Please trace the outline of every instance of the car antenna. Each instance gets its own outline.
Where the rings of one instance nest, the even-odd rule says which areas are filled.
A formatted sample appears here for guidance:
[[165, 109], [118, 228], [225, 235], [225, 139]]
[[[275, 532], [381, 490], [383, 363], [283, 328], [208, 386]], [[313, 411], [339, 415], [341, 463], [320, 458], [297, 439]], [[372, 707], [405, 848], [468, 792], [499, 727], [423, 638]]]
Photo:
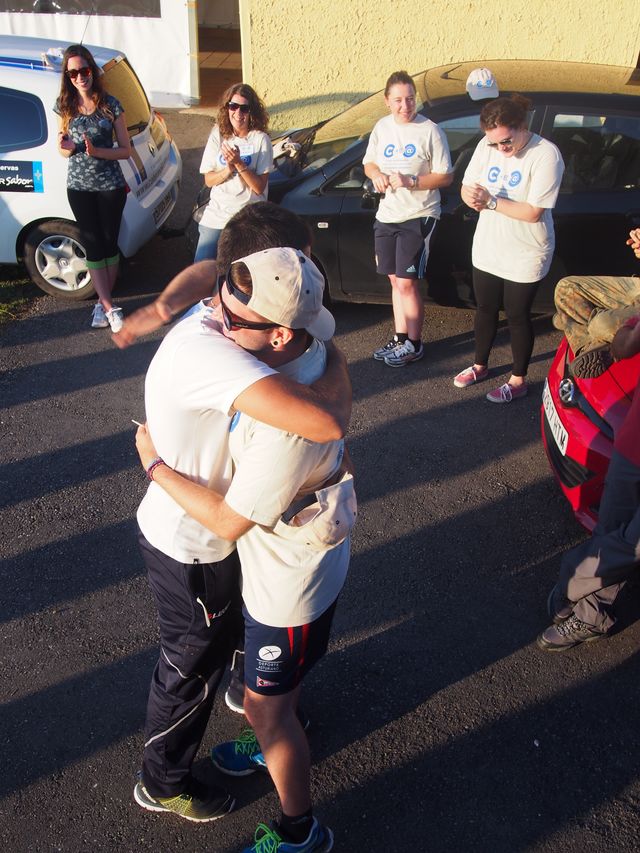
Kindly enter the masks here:
[[461, 67], [462, 63], [459, 63], [441, 74], [441, 79], [449, 79], [449, 75], [454, 71]]
[[87, 29], [91, 19], [97, 12], [96, 3], [95, 1], [92, 5], [82, 36], [79, 42], [80, 45], [83, 45], [84, 39], [86, 35]]

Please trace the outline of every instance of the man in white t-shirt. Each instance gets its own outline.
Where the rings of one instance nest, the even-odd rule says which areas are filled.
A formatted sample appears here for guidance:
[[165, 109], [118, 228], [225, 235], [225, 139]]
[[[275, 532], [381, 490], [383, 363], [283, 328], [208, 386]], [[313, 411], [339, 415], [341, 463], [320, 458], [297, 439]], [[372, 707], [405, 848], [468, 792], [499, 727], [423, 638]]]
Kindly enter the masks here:
[[[140, 544], [159, 612], [161, 651], [149, 692], [141, 782], [135, 786], [134, 796], [139, 805], [154, 812], [170, 811], [194, 821], [211, 821], [229, 812], [233, 799], [223, 790], [201, 784], [191, 776], [191, 766], [208, 721], [214, 696], [227, 661], [230, 643], [234, 639], [233, 602], [238, 590], [239, 570], [232, 537], [217, 536], [186, 513], [153, 481], [160, 462], [152, 459], [146, 469], [152, 483], [139, 509]], [[227, 444], [232, 414], [242, 412], [279, 428], [290, 429], [315, 441], [336, 438], [336, 421], [324, 409], [333, 409], [336, 393], [349, 398], [348, 374], [338, 358], [313, 390], [283, 377], [221, 333], [215, 308], [204, 304], [200, 311], [179, 323], [164, 339], [149, 368], [145, 389], [146, 416], [163, 459], [192, 482], [225, 492], [231, 480], [231, 461]], [[238, 214], [228, 225], [237, 247], [244, 240], [254, 246], [263, 238], [274, 239], [273, 228], [268, 228], [271, 204], [259, 210]], [[278, 229], [285, 235], [297, 229], [279, 214]], [[332, 393], [328, 406], [322, 403], [327, 387], [337, 383], [341, 390]]]
[[[242, 567], [245, 632], [245, 713], [255, 732], [244, 732], [238, 740], [212, 749], [213, 764], [230, 775], [245, 775], [267, 766], [280, 797], [282, 813], [278, 822], [257, 832], [255, 850], [268, 842], [273, 850], [295, 844], [306, 850], [329, 850], [333, 834], [313, 817], [310, 795], [308, 744], [296, 712], [302, 679], [326, 651], [336, 601], [345, 581], [349, 559], [349, 533], [357, 515], [352, 476], [342, 472], [343, 440], [317, 444], [239, 414], [232, 420], [229, 446], [235, 467], [227, 494], [187, 480], [161, 462], [154, 473], [156, 484], [201, 524], [223, 539], [236, 539]], [[220, 290], [220, 303], [226, 334], [266, 363], [298, 381], [311, 382], [324, 372], [325, 348], [322, 342], [334, 335], [334, 319], [322, 305], [323, 275], [301, 251], [269, 248], [233, 263]], [[152, 445], [146, 428], [140, 428], [136, 441], [144, 467], [152, 464], [160, 447]]]

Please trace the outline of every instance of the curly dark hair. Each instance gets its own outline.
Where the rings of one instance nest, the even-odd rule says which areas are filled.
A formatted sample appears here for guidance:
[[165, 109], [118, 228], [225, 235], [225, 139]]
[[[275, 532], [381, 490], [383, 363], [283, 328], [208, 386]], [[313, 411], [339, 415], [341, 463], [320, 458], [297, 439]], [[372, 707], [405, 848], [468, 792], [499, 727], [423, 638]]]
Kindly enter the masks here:
[[234, 131], [229, 118], [228, 104], [236, 93], [248, 101], [250, 109], [249, 114], [249, 129], [254, 130], [267, 131], [269, 120], [269, 115], [263, 102], [252, 87], [243, 83], [238, 83], [229, 87], [224, 93], [221, 99], [217, 115], [217, 123], [222, 139], [234, 137]]
[[107, 93], [103, 85], [101, 72], [89, 50], [82, 45], [75, 44], [68, 46], [63, 55], [61, 85], [57, 104], [63, 123], [63, 128], [66, 133], [70, 122], [79, 113], [78, 92], [66, 72], [69, 60], [74, 57], [80, 57], [86, 61], [92, 72], [92, 88], [90, 96], [97, 108], [112, 121], [114, 117], [106, 102]]
[[532, 107], [532, 103], [529, 99], [522, 95], [515, 93], [508, 97], [500, 97], [485, 104], [480, 113], [480, 124], [483, 131], [490, 130], [500, 126], [508, 127], [514, 129], [519, 129], [527, 126], [527, 113]]
[[404, 84], [412, 86], [414, 92], [416, 91], [415, 84], [412, 77], [406, 71], [403, 70], [392, 73], [386, 83], [384, 93], [385, 97], [388, 97], [391, 87], [398, 84]]

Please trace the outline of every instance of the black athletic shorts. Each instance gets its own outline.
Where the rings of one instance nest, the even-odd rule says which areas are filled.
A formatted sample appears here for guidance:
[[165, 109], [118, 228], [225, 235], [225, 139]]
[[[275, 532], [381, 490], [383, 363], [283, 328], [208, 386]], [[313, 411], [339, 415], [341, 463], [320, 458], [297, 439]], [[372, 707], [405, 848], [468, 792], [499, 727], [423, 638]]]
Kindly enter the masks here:
[[424, 278], [429, 251], [430, 240], [435, 228], [437, 221], [434, 217], [421, 217], [398, 223], [386, 223], [375, 220], [374, 235], [377, 273], [385, 275], [394, 275], [399, 278], [412, 279]]

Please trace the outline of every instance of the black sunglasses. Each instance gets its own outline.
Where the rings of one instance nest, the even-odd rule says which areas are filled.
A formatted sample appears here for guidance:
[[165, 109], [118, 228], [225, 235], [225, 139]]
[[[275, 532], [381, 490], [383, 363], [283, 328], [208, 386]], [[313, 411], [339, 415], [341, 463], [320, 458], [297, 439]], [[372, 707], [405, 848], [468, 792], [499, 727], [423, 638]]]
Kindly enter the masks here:
[[510, 137], [503, 140], [496, 142], [487, 142], [487, 146], [492, 148], [496, 148], [499, 146], [510, 146], [513, 142], [513, 138]]
[[[230, 312], [224, 303], [222, 296], [222, 284], [225, 280], [224, 277], [219, 277], [217, 281], [216, 287], [219, 299], [222, 316], [225, 328], [229, 331], [236, 329], [241, 329], [262, 331], [279, 327], [280, 324], [265, 322], [253, 322], [242, 320], [238, 318]], [[244, 304], [249, 304], [250, 296], [236, 288], [227, 277], [226, 282], [229, 293]]]
[[75, 80], [79, 76], [82, 78], [86, 78], [92, 75], [92, 69], [88, 66], [77, 69], [68, 69], [65, 73], [70, 79]]
[[230, 111], [235, 112], [236, 110], [240, 110], [240, 112], [244, 114], [249, 113], [250, 109], [250, 104], [241, 104], [231, 101], [227, 103], [227, 107]]

